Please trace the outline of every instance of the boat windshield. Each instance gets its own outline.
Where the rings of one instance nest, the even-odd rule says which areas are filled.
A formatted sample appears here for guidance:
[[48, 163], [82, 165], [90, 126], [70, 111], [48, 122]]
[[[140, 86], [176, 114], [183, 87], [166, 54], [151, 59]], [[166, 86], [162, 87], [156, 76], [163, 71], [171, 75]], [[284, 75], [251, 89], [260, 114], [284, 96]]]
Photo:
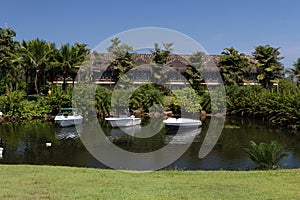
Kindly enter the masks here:
[[76, 113], [77, 109], [75, 108], [61, 108], [61, 111], [75, 111]]
[[56, 116], [66, 116], [64, 117], [69, 116], [75, 116], [79, 115], [77, 113], [77, 109], [75, 108], [61, 108], [60, 113]]

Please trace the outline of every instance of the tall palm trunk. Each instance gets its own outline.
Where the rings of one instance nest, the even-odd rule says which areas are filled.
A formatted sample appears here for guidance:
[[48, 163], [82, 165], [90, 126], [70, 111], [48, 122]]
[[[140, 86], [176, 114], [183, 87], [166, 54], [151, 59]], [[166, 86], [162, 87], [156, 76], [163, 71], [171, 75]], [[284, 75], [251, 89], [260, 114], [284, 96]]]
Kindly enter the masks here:
[[65, 70], [63, 73], [63, 83], [62, 88], [65, 93], [66, 91], [66, 87], [67, 89], [66, 84], [66, 76], [67, 72]]
[[35, 74], [34, 83], [35, 89], [37, 94], [40, 94], [40, 89], [38, 83], [38, 75], [40, 70], [38, 69], [37, 69]]
[[28, 69], [27, 67], [26, 67], [25, 71], [26, 69], [25, 75], [26, 89], [26, 99], [28, 99], [29, 92], [28, 79]]

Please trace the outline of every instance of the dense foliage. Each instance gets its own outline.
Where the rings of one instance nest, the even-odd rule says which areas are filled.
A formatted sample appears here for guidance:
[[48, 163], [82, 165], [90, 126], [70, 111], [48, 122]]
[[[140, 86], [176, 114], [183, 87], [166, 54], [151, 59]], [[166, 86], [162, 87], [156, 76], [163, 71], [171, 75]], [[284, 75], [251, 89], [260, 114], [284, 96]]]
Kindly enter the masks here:
[[[72, 91], [78, 66], [83, 64], [90, 52], [86, 44], [76, 43], [72, 45], [63, 43], [59, 48], [53, 43], [38, 39], [19, 42], [14, 40], [16, 34], [13, 30], [0, 28], [0, 110], [6, 118], [26, 119], [44, 117], [48, 115], [55, 115], [61, 107], [72, 107], [72, 101]], [[300, 57], [294, 64], [294, 68], [285, 69], [288, 78], [284, 81], [283, 72], [283, 66], [280, 62], [281, 59], [279, 49], [267, 45], [256, 47], [252, 55], [255, 62], [233, 48], [225, 48], [221, 55], [219, 63], [221, 74], [227, 87], [227, 113], [231, 115], [260, 118], [282, 126], [294, 129], [299, 129], [300, 109], [299, 75]], [[124, 88], [119, 91], [110, 84], [110, 90], [100, 87], [96, 90], [95, 98], [88, 100], [88, 104], [82, 106], [84, 115], [89, 114], [93, 105], [98, 115], [103, 117], [112, 114], [112, 108], [117, 104], [125, 109], [129, 107], [131, 114], [137, 111], [148, 113], [156, 109], [170, 110], [174, 113], [180, 113], [180, 110], [194, 113], [203, 110], [209, 112], [213, 110], [223, 111], [222, 104], [217, 101], [212, 105], [210, 98], [223, 99], [218, 92], [209, 92], [200, 73], [208, 59], [203, 52], [195, 52], [189, 59], [186, 71], [180, 72], [191, 85], [193, 89], [186, 88], [173, 92], [161, 86], [153, 84], [147, 84], [136, 90], [131, 96], [125, 95], [128, 91]], [[112, 67], [115, 77], [111, 81], [118, 81], [121, 77], [126, 76], [126, 72], [134, 68], [134, 58], [133, 48], [115, 38], [108, 50], [113, 56], [110, 67]], [[172, 53], [172, 43], [163, 43], [163, 49], [156, 43], [152, 52], [153, 57], [152, 62], [153, 68], [152, 79], [161, 81], [167, 78], [165, 67], [171, 65], [169, 57]], [[247, 82], [249, 68], [257, 70], [259, 74], [257, 79], [262, 86], [251, 86], [241, 87], [240, 85]], [[111, 102], [112, 90], [117, 98], [118, 102]], [[81, 98], [88, 98], [85, 90], [81, 90]], [[279, 82], [279, 86], [274, 86], [273, 82]], [[191, 98], [193, 98], [195, 103], [191, 105]], [[54, 82], [59, 80], [62, 85]]]
[[239, 85], [245, 82], [247, 72], [249, 71], [250, 63], [249, 59], [244, 56], [246, 55], [241, 54], [235, 49], [233, 47], [229, 48], [225, 48], [220, 59], [220, 67], [223, 80], [225, 85]]
[[13, 62], [15, 58], [14, 54], [17, 50], [19, 47], [19, 43], [15, 41], [14, 41], [13, 37], [17, 36], [16, 35], [16, 32], [10, 29], [1, 29], [0, 27], [0, 94], [4, 93], [6, 89], [6, 85], [9, 81], [14, 87], [17, 83], [20, 86], [18, 79], [20, 78], [20, 67], [17, 63]]
[[294, 129], [300, 129], [300, 105], [299, 103], [300, 91], [296, 84], [291, 82], [282, 80], [279, 83], [278, 87], [274, 87], [271, 89], [267, 89], [260, 86], [234, 87], [227, 87], [227, 108], [228, 114], [237, 116], [254, 117], [258, 119], [263, 119], [276, 124]]
[[279, 48], [275, 48], [270, 46], [271, 45], [267, 45], [263, 46], [258, 46], [255, 48], [255, 52], [253, 52], [253, 57], [257, 60], [257, 64], [256, 66], [258, 69], [260, 74], [257, 77], [259, 81], [263, 87], [268, 88], [272, 87], [273, 83], [278, 81], [284, 77], [284, 71], [283, 64], [279, 61], [283, 59], [283, 57], [278, 56], [280, 55]]
[[285, 73], [287, 76], [291, 81], [295, 81], [297, 82], [297, 86], [300, 86], [300, 58], [298, 58], [293, 64], [294, 68], [287, 68], [285, 69]]
[[10, 29], [0, 29], [0, 95], [4, 94], [6, 90], [6, 84], [11, 83], [14, 90], [16, 90], [16, 84], [19, 90], [25, 90], [27, 96], [33, 94], [46, 94], [48, 91], [48, 84], [53, 82], [61, 78], [63, 81], [63, 88], [66, 89], [66, 78], [69, 78], [74, 81], [76, 74], [75, 72], [76, 66], [80, 65], [84, 60], [89, 51], [86, 44], [75, 43], [74, 45], [62, 44], [61, 48], [57, 48], [55, 44], [38, 38], [33, 40], [25, 41], [24, 40], [20, 43], [14, 40], [16, 33]]

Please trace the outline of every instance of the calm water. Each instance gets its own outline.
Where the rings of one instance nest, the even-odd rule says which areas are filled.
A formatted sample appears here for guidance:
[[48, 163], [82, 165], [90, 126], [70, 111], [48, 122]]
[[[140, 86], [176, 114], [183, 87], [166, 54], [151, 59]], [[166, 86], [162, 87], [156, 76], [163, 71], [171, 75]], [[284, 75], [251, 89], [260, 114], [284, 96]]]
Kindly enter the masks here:
[[[199, 159], [198, 153], [206, 133], [209, 120], [204, 121], [203, 126], [198, 130], [191, 131], [184, 135], [174, 138], [174, 133], [164, 129], [152, 137], [147, 139], [135, 138], [125, 134], [120, 129], [110, 129], [107, 123], [101, 122], [109, 139], [121, 148], [134, 152], [149, 152], [161, 148], [173, 139], [173, 144], [174, 149], [185, 142], [189, 135], [196, 134], [196, 138], [188, 150], [176, 161], [166, 168], [171, 169], [190, 169], [194, 170], [198, 169], [211, 170], [221, 169], [236, 170], [242, 170], [253, 169], [256, 165], [249, 159], [245, 153], [244, 148], [248, 145], [250, 140], [257, 142], [268, 142], [274, 140], [284, 145], [284, 150], [289, 156], [284, 160], [287, 164], [286, 168], [300, 168], [300, 136], [283, 129], [275, 128], [265, 123], [259, 121], [243, 120], [231, 120], [227, 119], [222, 134], [214, 148], [205, 158]], [[3, 158], [0, 159], [0, 163], [4, 164], [22, 164], [53, 165], [58, 165], [101, 168], [108, 168], [97, 160], [89, 153], [81, 142], [75, 127], [63, 128], [59, 128], [49, 122], [24, 122], [20, 123], [8, 123], [0, 125], [0, 136], [3, 140], [4, 150]], [[138, 134], [141, 127], [136, 127], [131, 130], [133, 134]], [[48, 142], [52, 143], [51, 148], [44, 145]], [[81, 135], [85, 129], [79, 131]]]

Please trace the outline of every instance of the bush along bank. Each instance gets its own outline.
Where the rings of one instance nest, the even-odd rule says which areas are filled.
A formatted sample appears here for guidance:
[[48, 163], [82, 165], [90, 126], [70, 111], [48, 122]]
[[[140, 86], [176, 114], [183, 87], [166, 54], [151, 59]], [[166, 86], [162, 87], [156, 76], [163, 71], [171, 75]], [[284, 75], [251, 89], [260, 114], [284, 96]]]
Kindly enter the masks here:
[[13, 121], [28, 120], [39, 119], [52, 120], [54, 115], [58, 113], [61, 107], [68, 107], [72, 105], [72, 101], [71, 89], [64, 94], [61, 89], [57, 87], [54, 87], [51, 93], [46, 95], [37, 95], [26, 97], [23, 91], [17, 89], [13, 89], [11, 86], [7, 85], [5, 95], [0, 96], [0, 111], [2, 112], [1, 121]]
[[270, 89], [266, 89], [260, 86], [248, 86], [244, 87], [234, 86], [226, 88], [227, 92], [227, 114], [232, 116], [245, 117], [250, 117], [265, 120], [273, 124], [280, 125], [278, 126], [289, 128], [295, 131], [300, 130], [300, 105], [299, 101], [300, 97], [300, 92], [299, 88], [295, 83], [283, 80], [279, 82], [278, 86], [274, 87]]
[[[283, 80], [279, 82], [279, 86], [268, 89], [258, 86], [230, 86], [226, 87], [227, 105], [227, 115], [237, 117], [246, 117], [264, 120], [276, 125], [294, 130], [295, 131], [300, 130], [300, 91], [296, 84], [292, 82]], [[7, 85], [5, 95], [0, 96], [0, 110], [3, 114], [2, 121], [12, 121], [17, 120], [44, 119], [51, 120], [59, 111], [61, 107], [72, 107], [72, 86], [65, 91], [60, 87], [52, 86], [50, 92], [44, 95], [38, 95], [26, 97], [25, 93]], [[163, 105], [163, 109], [175, 113], [180, 107], [174, 95], [166, 94], [157, 91], [157, 88], [148, 88], [142, 88], [141, 94], [135, 94], [128, 100], [122, 100], [122, 93], [120, 93], [120, 104], [128, 101], [130, 107], [134, 110], [139, 110], [144, 113], [149, 112], [152, 105], [158, 103]], [[98, 117], [110, 115], [111, 109], [111, 91], [100, 86], [96, 92], [94, 101], [89, 101], [91, 106], [95, 106]], [[185, 104], [187, 112], [194, 112], [205, 111], [209, 114], [211, 109], [210, 102], [210, 96], [204, 92], [195, 99], [199, 104], [191, 106], [189, 98], [181, 99]], [[193, 96], [189, 90], [177, 91], [181, 97], [189, 96]], [[89, 113], [88, 107], [87, 110], [81, 110], [82, 113]], [[88, 95], [82, 94], [81, 97], [85, 97]], [[125, 107], [129, 106], [124, 104]]]

